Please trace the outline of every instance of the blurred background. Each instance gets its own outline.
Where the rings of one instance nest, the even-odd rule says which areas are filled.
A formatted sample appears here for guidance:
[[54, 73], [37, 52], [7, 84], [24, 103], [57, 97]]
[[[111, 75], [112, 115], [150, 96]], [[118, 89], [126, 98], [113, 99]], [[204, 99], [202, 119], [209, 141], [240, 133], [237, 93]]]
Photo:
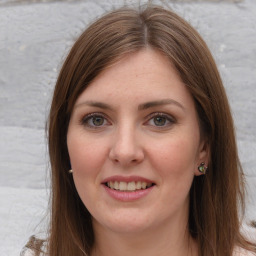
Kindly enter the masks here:
[[[49, 190], [49, 168], [45, 132], [45, 127], [54, 85], [60, 68], [70, 48], [75, 40], [90, 23], [106, 11], [126, 4], [134, 6], [148, 1], [124, 0], [61, 0], [0, 0], [0, 228], [0, 256], [13, 256], [18, 255], [30, 236], [44, 231], [48, 219], [43, 217], [47, 214]], [[201, 34], [210, 48], [218, 65], [230, 102], [235, 122], [240, 157], [246, 176], [248, 193], [246, 215], [244, 222], [244, 229], [256, 238], [256, 230], [249, 226], [252, 220], [256, 221], [256, 46], [256, 0], [251, 0], [164, 0], [150, 2], [170, 7], [193, 25]]]

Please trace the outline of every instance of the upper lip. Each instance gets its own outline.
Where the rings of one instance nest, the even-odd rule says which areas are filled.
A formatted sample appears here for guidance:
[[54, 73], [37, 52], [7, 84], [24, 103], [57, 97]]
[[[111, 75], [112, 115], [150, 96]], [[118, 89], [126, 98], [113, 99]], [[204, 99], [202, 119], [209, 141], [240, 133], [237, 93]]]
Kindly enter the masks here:
[[112, 176], [105, 178], [102, 182], [102, 184], [112, 181], [125, 182], [130, 182], [134, 181], [136, 182], [138, 181], [150, 183], [154, 183], [155, 182], [151, 180], [140, 176], [126, 176], [114, 175], [116, 176]]

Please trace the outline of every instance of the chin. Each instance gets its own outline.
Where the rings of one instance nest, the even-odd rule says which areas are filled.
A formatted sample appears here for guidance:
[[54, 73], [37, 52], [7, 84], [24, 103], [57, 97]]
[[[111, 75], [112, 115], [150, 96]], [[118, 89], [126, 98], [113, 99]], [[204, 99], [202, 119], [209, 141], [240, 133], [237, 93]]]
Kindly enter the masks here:
[[139, 233], [145, 231], [145, 230], [150, 228], [150, 223], [149, 219], [145, 216], [139, 215], [138, 217], [138, 213], [134, 215], [128, 214], [129, 213], [120, 212], [120, 213], [109, 216], [111, 218], [105, 218], [108, 216], [105, 216], [104, 220], [100, 221], [94, 220], [93, 223], [97, 225], [112, 231], [112, 232], [119, 233], [129, 234], [130, 233]]
[[143, 232], [149, 228], [147, 224], [146, 226], [145, 223], [131, 223], [131, 221], [126, 221], [128, 222], [116, 223], [108, 227], [112, 232], [126, 234], [132, 234], [139, 233]]

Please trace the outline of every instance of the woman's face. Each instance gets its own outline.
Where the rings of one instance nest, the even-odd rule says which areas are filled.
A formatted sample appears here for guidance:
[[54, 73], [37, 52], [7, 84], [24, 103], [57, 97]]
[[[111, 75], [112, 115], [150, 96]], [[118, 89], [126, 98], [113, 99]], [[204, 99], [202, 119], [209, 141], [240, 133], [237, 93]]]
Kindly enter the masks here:
[[67, 141], [75, 185], [81, 199], [92, 216], [94, 228], [109, 230], [122, 233], [155, 230], [162, 227], [186, 225], [188, 218], [189, 192], [194, 175], [199, 175], [197, 168], [201, 162], [207, 162], [207, 155], [205, 143], [200, 138], [198, 119], [193, 100], [174, 67], [170, 63], [163, 55], [151, 49], [146, 49], [124, 57], [123, 59], [100, 74], [79, 97], [76, 102], [72, 113], [67, 136]]

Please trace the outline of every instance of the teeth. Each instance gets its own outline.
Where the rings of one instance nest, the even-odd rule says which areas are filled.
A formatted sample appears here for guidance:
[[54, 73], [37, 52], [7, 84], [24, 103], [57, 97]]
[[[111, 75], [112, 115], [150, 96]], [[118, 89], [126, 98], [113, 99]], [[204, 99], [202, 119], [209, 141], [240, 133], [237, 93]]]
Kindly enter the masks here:
[[127, 190], [130, 191], [134, 191], [136, 189], [135, 182], [129, 182], [127, 185]]
[[142, 182], [141, 185], [142, 189], [146, 189], [147, 183], [146, 182]]
[[135, 181], [130, 182], [126, 182], [122, 181], [121, 182], [115, 181], [111, 181], [107, 183], [107, 186], [112, 189], [123, 191], [134, 191], [148, 188], [152, 186], [152, 183], [149, 183], [142, 181], [143, 182], [139, 181], [135, 182]]
[[113, 188], [117, 190], [119, 190], [119, 184], [116, 180], [114, 183], [114, 187]]
[[136, 184], [136, 189], [141, 189], [141, 182], [139, 180]]
[[119, 185], [119, 190], [123, 191], [127, 190], [127, 183], [125, 182], [120, 182]]

